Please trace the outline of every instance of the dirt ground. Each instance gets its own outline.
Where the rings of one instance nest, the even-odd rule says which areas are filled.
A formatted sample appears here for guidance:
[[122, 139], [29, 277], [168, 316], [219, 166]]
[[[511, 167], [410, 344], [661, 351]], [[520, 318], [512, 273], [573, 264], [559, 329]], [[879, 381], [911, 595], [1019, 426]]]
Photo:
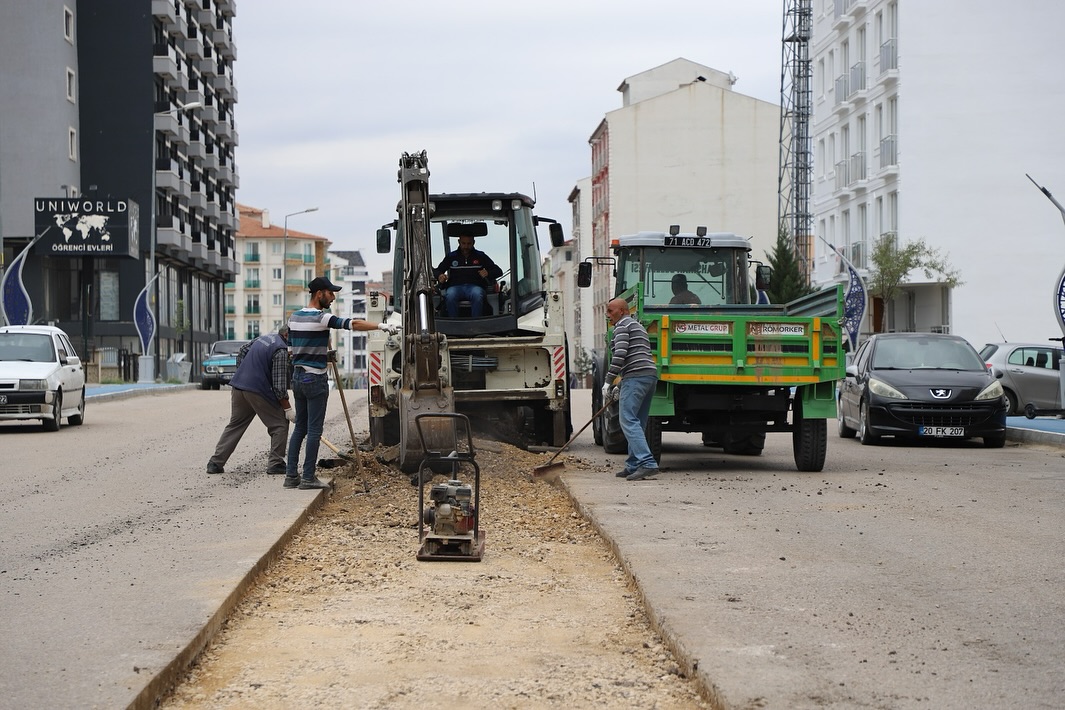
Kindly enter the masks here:
[[[362, 479], [352, 464], [319, 473], [335, 476], [336, 491], [259, 580], [179, 686], [162, 703], [161, 708], [419, 708], [452, 706], [470, 708], [708, 708], [692, 681], [686, 678], [647, 620], [639, 595], [594, 527], [581, 517], [561, 487], [532, 479], [531, 470], [548, 458], [495, 442], [478, 442], [477, 459], [482, 471], [480, 527], [487, 533], [482, 562], [418, 562], [418, 490], [405, 475], [365, 454]], [[472, 484], [472, 470], [460, 475]], [[582, 465], [570, 458], [566, 466]]]

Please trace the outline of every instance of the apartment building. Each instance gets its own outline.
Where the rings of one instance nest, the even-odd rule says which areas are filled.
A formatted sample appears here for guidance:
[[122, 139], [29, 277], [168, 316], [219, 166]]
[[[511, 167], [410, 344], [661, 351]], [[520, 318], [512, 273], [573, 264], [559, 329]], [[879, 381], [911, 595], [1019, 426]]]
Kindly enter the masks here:
[[1055, 320], [1057, 276], [1065, 260], [1065, 239], [1059, 211], [1027, 180], [1026, 173], [1059, 194], [1065, 194], [1065, 143], [1059, 121], [1065, 110], [1065, 83], [1061, 78], [1065, 49], [1058, 36], [1065, 21], [1065, 4], [1042, 1], [1011, 4], [949, 0], [933, 3], [898, 0], [813, 0], [814, 156], [813, 214], [817, 236], [812, 276], [817, 285], [841, 279], [842, 260], [829, 244], [867, 274], [871, 248], [882, 235], [904, 244], [919, 237], [948, 256], [964, 283], [952, 290], [919, 270], [909, 275], [902, 295], [892, 303], [871, 302], [862, 333], [885, 330], [954, 332], [976, 344], [1001, 340], [1042, 340], [1059, 334]]
[[[233, 73], [236, 51], [232, 33], [234, 0], [154, 0], [147, 4], [114, 0], [37, 0], [0, 4], [0, 106], [0, 227], [5, 265], [9, 263], [40, 234], [35, 223], [35, 198], [66, 198], [75, 211], [50, 217], [76, 221], [95, 216], [94, 205], [124, 204], [119, 215], [127, 253], [109, 253], [106, 242], [89, 251], [71, 246], [71, 235], [46, 234], [27, 255], [22, 275], [36, 322], [52, 322], [65, 329], [87, 356], [100, 348], [143, 355], [134, 313], [137, 297], [158, 274], [149, 303], [155, 325], [146, 364], [155, 371], [174, 352], [185, 352], [195, 362], [210, 342], [222, 336], [222, 284], [233, 280], [239, 268], [233, 252], [237, 218], [233, 196], [240, 181], [234, 160], [238, 138], [233, 117], [237, 96]], [[107, 229], [80, 232], [81, 241], [110, 239]], [[56, 239], [66, 239], [66, 249], [43, 248]]]
[[[735, 92], [736, 76], [680, 58], [625, 79], [617, 89], [622, 95], [622, 107], [609, 112], [590, 137], [592, 171], [591, 176], [590, 217], [593, 253], [607, 256], [610, 238], [645, 230], [666, 231], [671, 224], [679, 224], [683, 231], [694, 232], [697, 226], [705, 226], [711, 231], [729, 231], [751, 237], [754, 258], [761, 259], [776, 241], [780, 106]], [[611, 294], [612, 283], [605, 268], [596, 269], [592, 288], [582, 292], [581, 298], [593, 297], [592, 319], [597, 343], [605, 336], [605, 303]]]
[[[224, 339], [251, 339], [276, 330], [287, 321], [293, 312], [307, 305], [309, 298], [307, 284], [317, 276], [325, 275], [335, 284], [342, 287], [331, 309], [337, 316], [365, 319], [368, 272], [360, 251], [328, 251], [332, 243], [328, 238], [289, 228], [284, 218], [279, 225], [272, 221], [269, 210], [239, 204], [240, 228], [236, 235], [236, 250], [241, 262], [241, 276], [225, 284], [224, 305]], [[333, 343], [338, 352], [338, 368], [350, 384], [357, 385], [366, 368], [366, 334], [334, 330]]]

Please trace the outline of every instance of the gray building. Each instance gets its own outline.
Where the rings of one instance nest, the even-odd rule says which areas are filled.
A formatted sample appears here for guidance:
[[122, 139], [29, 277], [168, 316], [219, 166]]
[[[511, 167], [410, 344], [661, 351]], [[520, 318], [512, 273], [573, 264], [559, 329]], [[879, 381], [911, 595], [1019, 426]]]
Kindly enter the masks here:
[[[223, 336], [223, 288], [239, 271], [233, 244], [238, 222], [234, 196], [239, 180], [233, 155], [238, 141], [232, 112], [238, 96], [232, 79], [236, 48], [232, 40], [233, 0], [156, 0], [134, 3], [123, 0], [0, 2], [0, 164], [0, 235], [5, 269], [40, 232], [41, 222], [35, 223], [34, 198], [81, 198], [87, 211], [92, 204], [118, 200], [136, 204], [129, 212], [130, 255], [43, 251], [44, 238], [30, 252], [21, 273], [36, 322], [52, 322], [66, 330], [86, 356], [101, 348], [128, 353], [133, 364], [143, 352], [134, 317], [135, 301], [156, 272], [158, 277], [149, 307], [155, 318], [155, 336], [148, 346], [155, 373], [174, 352], [183, 352], [197, 362], [209, 343]], [[68, 228], [49, 236], [71, 242], [88, 235]]]

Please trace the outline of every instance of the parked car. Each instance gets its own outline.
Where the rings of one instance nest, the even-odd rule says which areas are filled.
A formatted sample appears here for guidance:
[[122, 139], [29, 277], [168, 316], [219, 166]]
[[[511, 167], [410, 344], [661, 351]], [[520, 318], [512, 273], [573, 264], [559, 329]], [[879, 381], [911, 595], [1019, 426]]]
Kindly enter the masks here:
[[53, 326], [2, 326], [0, 330], [0, 421], [23, 420], [40, 420], [45, 431], [59, 431], [63, 417], [72, 425], [77, 426], [84, 422], [85, 406], [85, 372], [81, 361], [64, 331]]
[[1002, 374], [1000, 379], [1007, 401], [1008, 416], [1022, 415], [1026, 407], [1030, 405], [1037, 409], [1060, 409], [1059, 398], [1060, 367], [1064, 349], [1060, 345], [1027, 343], [988, 343], [981, 349], [980, 356], [995, 375]]
[[1004, 445], [1006, 437], [1006, 402], [1003, 387], [972, 346], [963, 338], [954, 335], [923, 333], [883, 333], [873, 335], [859, 347], [839, 389], [838, 412], [838, 430], [841, 438], [858, 436], [862, 444], [872, 444], [885, 435], [917, 439], [964, 439], [980, 437], [987, 448], [998, 448]]
[[237, 353], [249, 340], [223, 340], [212, 343], [208, 356], [204, 360], [201, 367], [201, 381], [200, 388], [204, 390], [209, 389], [219, 390], [222, 385], [228, 385], [235, 372]]

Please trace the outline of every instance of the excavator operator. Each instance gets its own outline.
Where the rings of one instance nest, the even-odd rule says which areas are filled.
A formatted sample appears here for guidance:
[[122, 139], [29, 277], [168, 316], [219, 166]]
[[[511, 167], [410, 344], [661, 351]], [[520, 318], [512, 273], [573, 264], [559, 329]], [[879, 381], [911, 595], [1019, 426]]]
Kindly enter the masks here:
[[446, 286], [444, 297], [447, 316], [453, 318], [458, 317], [460, 302], [468, 301], [470, 305], [470, 316], [477, 317], [483, 316], [487, 293], [494, 290], [494, 281], [502, 276], [502, 270], [484, 253], [476, 249], [474, 236], [467, 234], [460, 234], [458, 238], [458, 248], [446, 256], [434, 270], [434, 274], [442, 288]]

